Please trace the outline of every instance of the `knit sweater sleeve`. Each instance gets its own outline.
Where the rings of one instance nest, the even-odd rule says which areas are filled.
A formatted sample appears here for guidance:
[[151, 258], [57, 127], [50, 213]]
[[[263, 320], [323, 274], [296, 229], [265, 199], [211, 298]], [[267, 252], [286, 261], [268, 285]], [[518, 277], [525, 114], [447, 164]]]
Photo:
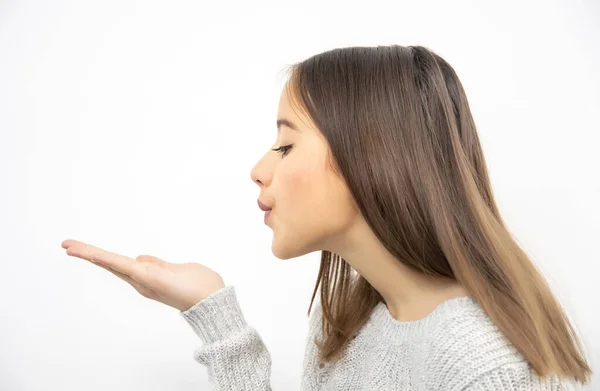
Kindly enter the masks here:
[[230, 285], [220, 289], [180, 314], [188, 323], [204, 344], [196, 349], [194, 355], [194, 360], [207, 367], [209, 380], [213, 385], [215, 390], [230, 390], [271, 391], [270, 381], [271, 367], [271, 359], [270, 354], [257, 331], [247, 324], [237, 300], [234, 286]]

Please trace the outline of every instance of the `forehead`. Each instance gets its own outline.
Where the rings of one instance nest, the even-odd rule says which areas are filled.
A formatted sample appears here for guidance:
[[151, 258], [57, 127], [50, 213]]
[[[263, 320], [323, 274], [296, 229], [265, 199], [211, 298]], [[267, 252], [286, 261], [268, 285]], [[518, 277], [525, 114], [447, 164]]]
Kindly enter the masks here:
[[293, 93], [289, 84], [290, 83], [286, 83], [286, 84], [282, 90], [280, 95], [278, 113], [278, 118], [285, 117], [289, 119], [297, 119], [297, 115], [293, 106], [292, 108], [293, 100], [293, 96], [291, 96]]
[[282, 90], [280, 97], [277, 118], [277, 124], [278, 134], [282, 129], [286, 129], [286, 131], [299, 132], [313, 128], [313, 124], [309, 117], [304, 114], [302, 108], [300, 108], [294, 99], [293, 92], [290, 88], [289, 83], [287, 83]]

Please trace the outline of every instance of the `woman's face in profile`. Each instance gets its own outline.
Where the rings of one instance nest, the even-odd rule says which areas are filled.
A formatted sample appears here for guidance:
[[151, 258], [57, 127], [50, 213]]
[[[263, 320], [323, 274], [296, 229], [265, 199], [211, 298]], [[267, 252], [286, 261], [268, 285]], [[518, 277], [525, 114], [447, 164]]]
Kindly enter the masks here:
[[[256, 163], [251, 172], [251, 179], [260, 186], [259, 200], [272, 209], [266, 223], [273, 231], [272, 253], [281, 260], [300, 256], [314, 251], [325, 250], [342, 243], [344, 232], [349, 228], [357, 213], [351, 196], [345, 184], [331, 169], [327, 160], [329, 148], [328, 143], [310, 119], [292, 104], [288, 95], [289, 82], [282, 91], [276, 120], [287, 120], [295, 129], [282, 122], [277, 131], [277, 139], [268, 152]], [[270, 150], [282, 147], [279, 152]]]

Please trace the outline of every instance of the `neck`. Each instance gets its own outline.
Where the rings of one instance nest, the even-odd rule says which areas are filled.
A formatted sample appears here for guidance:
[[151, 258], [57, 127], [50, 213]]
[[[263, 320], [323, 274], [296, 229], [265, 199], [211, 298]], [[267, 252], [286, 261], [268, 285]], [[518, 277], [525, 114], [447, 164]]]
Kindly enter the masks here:
[[357, 223], [344, 237], [344, 242], [334, 246], [329, 250], [341, 256], [363, 277], [381, 294], [391, 315], [399, 321], [411, 321], [421, 319], [429, 314], [441, 303], [452, 298], [469, 295], [465, 288], [453, 279], [441, 276], [435, 277], [426, 275], [412, 269], [388, 252], [365, 222], [361, 220], [363, 224]]

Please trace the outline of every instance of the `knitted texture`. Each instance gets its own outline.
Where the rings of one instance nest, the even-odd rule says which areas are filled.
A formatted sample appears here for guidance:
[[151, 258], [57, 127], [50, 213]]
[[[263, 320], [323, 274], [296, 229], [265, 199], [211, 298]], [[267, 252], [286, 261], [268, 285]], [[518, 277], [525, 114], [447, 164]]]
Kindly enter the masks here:
[[[321, 339], [321, 305], [316, 305], [310, 317], [300, 387], [302, 391], [333, 390], [498, 391], [575, 391], [575, 383], [553, 376], [539, 378], [526, 361], [490, 320], [478, 304], [471, 297], [459, 297], [444, 302], [426, 317], [417, 321], [403, 322], [394, 319], [383, 302], [378, 303], [367, 322], [349, 342], [341, 359], [334, 363], [319, 363], [315, 338]], [[206, 367], [214, 390], [232, 390], [239, 391], [270, 390], [271, 357], [259, 333], [246, 322], [237, 299], [234, 286], [230, 284], [200, 301], [186, 311], [180, 313], [202, 341], [202, 345], [195, 350], [193, 358]]]

